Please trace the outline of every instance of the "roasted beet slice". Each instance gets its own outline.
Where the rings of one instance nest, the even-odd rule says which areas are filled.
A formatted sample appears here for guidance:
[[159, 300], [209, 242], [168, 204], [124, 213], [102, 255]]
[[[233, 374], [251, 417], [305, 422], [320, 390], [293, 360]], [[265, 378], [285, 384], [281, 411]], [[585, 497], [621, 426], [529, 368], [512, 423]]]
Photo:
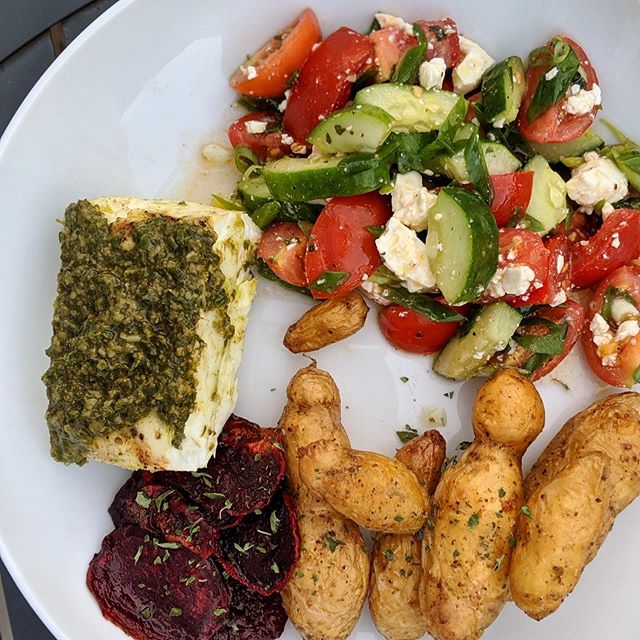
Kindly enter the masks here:
[[229, 580], [229, 586], [231, 593], [231, 604], [230, 609], [223, 625], [212, 640], [275, 640], [282, 635], [287, 619], [287, 615], [283, 607], [280, 595], [276, 594], [266, 597], [248, 589], [237, 581]]
[[218, 558], [229, 576], [239, 581], [250, 589], [267, 596], [281, 590], [288, 580], [299, 557], [299, 538], [294, 510], [289, 496], [283, 491], [279, 491], [271, 504], [258, 513], [247, 516], [237, 527], [220, 532], [219, 552]]
[[153, 474], [157, 482], [179, 489], [189, 500], [205, 510], [212, 525], [223, 528], [236, 525], [238, 520], [228, 520], [249, 514], [269, 504], [285, 474], [285, 461], [279, 430], [263, 428], [242, 418], [232, 416], [221, 433], [215, 458], [211, 459], [206, 469], [195, 472], [160, 472]]
[[144, 529], [161, 534], [166, 540], [178, 542], [201, 557], [206, 558], [212, 555], [217, 543], [218, 531], [208, 520], [198, 507], [187, 503], [180, 492], [165, 485], [145, 482], [154, 481], [154, 475], [146, 472], [141, 474], [134, 474], [118, 492], [109, 510], [116, 527], [126, 524], [135, 524]]
[[101, 549], [91, 561], [87, 575], [87, 585], [97, 600], [104, 616], [137, 640], [208, 640], [222, 626], [230, 606], [230, 593], [214, 563], [200, 558], [175, 542], [163, 542], [136, 526], [124, 526], [116, 529], [104, 538]]

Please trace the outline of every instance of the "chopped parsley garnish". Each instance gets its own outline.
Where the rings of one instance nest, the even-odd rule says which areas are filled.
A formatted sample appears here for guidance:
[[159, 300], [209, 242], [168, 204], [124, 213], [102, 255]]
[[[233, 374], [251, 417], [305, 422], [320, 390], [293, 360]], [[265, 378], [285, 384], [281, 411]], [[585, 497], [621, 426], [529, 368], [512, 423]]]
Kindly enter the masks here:
[[172, 607], [169, 612], [170, 617], [180, 617], [182, 614], [182, 609], [178, 607]]
[[395, 515], [394, 518], [395, 521], [397, 522], [401, 522], [405, 519], [400, 515]]
[[275, 534], [278, 530], [281, 523], [281, 522], [277, 515], [276, 511], [273, 511], [270, 516], [270, 525], [271, 531]]
[[146, 608], [142, 609], [141, 614], [144, 619], [148, 619], [151, 617], [152, 613], [150, 608], [148, 607], [144, 607]]
[[278, 564], [275, 562], [273, 562], [271, 566], [271, 570], [276, 574], [280, 574], [280, 570]]
[[237, 543], [234, 543], [234, 548], [240, 552], [241, 553], [246, 554], [250, 549], [254, 547], [255, 546], [251, 543], [246, 543], [246, 544], [242, 546]]
[[418, 436], [418, 431], [414, 428], [409, 425], [405, 425], [405, 430], [395, 431], [398, 437], [402, 443], [406, 443], [410, 441]]
[[394, 554], [392, 550], [388, 549], [384, 551], [383, 550], [383, 554], [386, 559], [390, 561], [393, 561], [394, 559]]
[[502, 498], [506, 496], [506, 492], [503, 488], [501, 486], [498, 492], [499, 498]]
[[149, 508], [151, 501], [151, 499], [147, 493], [143, 491], [138, 491], [136, 495], [135, 502], [140, 506], [145, 509]]
[[409, 380], [410, 379], [406, 376], [401, 376], [400, 379], [403, 383], [407, 383]]
[[217, 608], [214, 610], [214, 614], [217, 618], [218, 617], [226, 613], [227, 611], [227, 609], [223, 608]]
[[344, 542], [335, 538], [333, 532], [330, 532], [325, 535], [325, 539], [328, 547], [332, 553], [336, 550], [338, 546], [345, 545]]
[[134, 565], [137, 565], [137, 563], [139, 560], [142, 554], [143, 549], [143, 545], [140, 545], [137, 550], [136, 554], [134, 556]]
[[467, 522], [467, 527], [471, 530], [475, 528], [479, 523], [479, 514], [474, 512], [469, 518]]
[[527, 505], [523, 505], [520, 510], [523, 515], [528, 518], [532, 518], [534, 516], [533, 515], [531, 511]]

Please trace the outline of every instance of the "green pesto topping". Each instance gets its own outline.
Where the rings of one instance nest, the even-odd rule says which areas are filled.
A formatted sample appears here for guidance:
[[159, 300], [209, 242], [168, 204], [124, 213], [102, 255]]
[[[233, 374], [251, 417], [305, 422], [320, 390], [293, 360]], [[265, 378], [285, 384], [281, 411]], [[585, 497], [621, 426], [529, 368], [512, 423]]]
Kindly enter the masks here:
[[[44, 375], [49, 401], [47, 414], [53, 458], [66, 463], [85, 463], [88, 448], [94, 440], [116, 431], [126, 434], [144, 416], [155, 410], [172, 430], [172, 444], [180, 447], [186, 421], [193, 409], [196, 391], [195, 372], [204, 343], [195, 331], [201, 313], [225, 307], [228, 302], [218, 256], [214, 252], [215, 234], [204, 225], [162, 216], [151, 217], [138, 222], [109, 225], [103, 215], [87, 201], [80, 201], [67, 207], [60, 237], [62, 266], [58, 278], [58, 293], [54, 308], [52, 344], [47, 351], [52, 363]], [[233, 336], [233, 327], [228, 319], [220, 329], [227, 340]]]

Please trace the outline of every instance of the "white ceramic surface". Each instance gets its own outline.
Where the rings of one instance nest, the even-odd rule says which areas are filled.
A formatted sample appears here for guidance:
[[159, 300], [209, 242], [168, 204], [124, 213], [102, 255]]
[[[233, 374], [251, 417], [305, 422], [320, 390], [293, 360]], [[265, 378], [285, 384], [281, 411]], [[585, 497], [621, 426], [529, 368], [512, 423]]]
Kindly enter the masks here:
[[[306, 1], [277, 2], [202, 0], [122, 0], [79, 37], [47, 72], [22, 106], [0, 142], [0, 198], [3, 230], [0, 241], [2, 331], [0, 345], [0, 551], [13, 577], [46, 624], [60, 640], [122, 640], [126, 636], [102, 617], [84, 582], [87, 564], [111, 526], [106, 508], [127, 473], [95, 462], [82, 468], [61, 466], [50, 459], [44, 414], [46, 399], [40, 377], [45, 369], [58, 260], [57, 221], [68, 202], [83, 197], [119, 194], [207, 199], [209, 193], [230, 191], [234, 173], [228, 168], [207, 167], [199, 158], [200, 144], [210, 139], [222, 139], [235, 110], [225, 79], [245, 54], [295, 16]], [[426, 5], [417, 0], [387, 1], [383, 9], [411, 18], [453, 16], [462, 30], [498, 58], [513, 53], [524, 54], [557, 32], [567, 32], [584, 44], [600, 74], [606, 115], [638, 138], [638, 71], [640, 60], [640, 5], [634, 0], [539, 0], [535, 3], [465, 0], [436, 0]], [[319, 365], [333, 374], [342, 392], [344, 420], [355, 446], [392, 454], [398, 443], [394, 431], [407, 423], [418, 427], [423, 407], [442, 406], [447, 411], [448, 425], [443, 430], [453, 452], [457, 443], [470, 438], [469, 413], [477, 383], [453, 384], [432, 376], [429, 359], [400, 354], [384, 344], [372, 313], [366, 328], [348, 341], [318, 353]], [[510, 604], [486, 635], [487, 640], [603, 640], [637, 640], [640, 636], [637, 569], [640, 564], [640, 501], [621, 514], [605, 546], [561, 610], [543, 623], [532, 622]], [[281, 346], [282, 331], [307, 305], [302, 299], [261, 281], [259, 296], [253, 308], [240, 377], [239, 413], [267, 425], [275, 423], [282, 408], [287, 379], [308, 361], [290, 354]], [[580, 356], [573, 357], [555, 373], [572, 386], [570, 393], [554, 382], [539, 383], [548, 411], [548, 427], [524, 460], [528, 465], [566, 418], [595, 398], [609, 394], [584, 368]], [[325, 33], [344, 23], [364, 30], [381, 3], [318, 0], [315, 5]], [[352, 637], [361, 640], [379, 638], [366, 612]], [[284, 638], [293, 639], [298, 635], [288, 626]], [[452, 400], [442, 394], [455, 389]]]

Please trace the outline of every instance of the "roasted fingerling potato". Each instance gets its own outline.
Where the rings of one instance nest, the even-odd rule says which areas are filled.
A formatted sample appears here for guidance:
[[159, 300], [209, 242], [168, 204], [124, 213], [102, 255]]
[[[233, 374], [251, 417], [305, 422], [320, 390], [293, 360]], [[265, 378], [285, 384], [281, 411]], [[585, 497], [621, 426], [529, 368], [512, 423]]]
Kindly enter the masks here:
[[347, 338], [354, 334], [364, 326], [369, 309], [361, 294], [356, 291], [352, 291], [344, 295], [329, 299], [311, 308], [296, 322], [288, 328], [283, 341], [284, 346], [293, 353], [311, 352]]
[[394, 533], [414, 533], [422, 529], [428, 510], [427, 494], [413, 473], [401, 462], [376, 453], [345, 448], [333, 441], [324, 440], [312, 443], [300, 452], [299, 471], [302, 482], [312, 491], [323, 498], [335, 509], [362, 526], [372, 531]]
[[[422, 569], [421, 563], [422, 545], [420, 534], [379, 534], [375, 541], [372, 554], [371, 586], [369, 596], [369, 608], [374, 623], [381, 634], [388, 640], [417, 640], [427, 633], [426, 621], [420, 608], [419, 591]], [[405, 444], [396, 454], [396, 458], [404, 463], [414, 474], [427, 491], [432, 492], [437, 484], [446, 454], [446, 442], [439, 432], [431, 430]]]
[[520, 458], [544, 426], [544, 410], [541, 399], [534, 386], [516, 371], [504, 370], [491, 377], [478, 392], [473, 409], [473, 427], [475, 438], [458, 463], [446, 470], [436, 490], [434, 498], [436, 512], [432, 528], [426, 528], [422, 555], [423, 573], [420, 590], [420, 603], [430, 634], [436, 640], [476, 640], [497, 617], [509, 597], [508, 576], [513, 542], [524, 493]]
[[300, 533], [301, 554], [292, 578], [282, 592], [283, 605], [291, 621], [305, 640], [344, 640], [350, 635], [358, 620], [368, 592], [370, 565], [369, 558], [363, 538], [357, 525], [332, 508], [322, 497], [311, 492], [301, 482], [298, 467], [298, 457], [302, 449], [316, 441], [324, 439], [340, 447], [350, 448], [349, 439], [340, 421], [340, 394], [331, 376], [312, 364], [296, 373], [289, 384], [287, 391], [288, 400], [279, 423], [282, 432], [287, 463], [287, 480], [295, 501]]
[[518, 539], [510, 571], [511, 590], [515, 604], [531, 617], [540, 620], [556, 610], [575, 587], [585, 567], [595, 556], [612, 526], [614, 518], [640, 494], [640, 394], [629, 392], [610, 396], [595, 403], [569, 420], [547, 446], [525, 480], [526, 511], [521, 516], [518, 531]]

